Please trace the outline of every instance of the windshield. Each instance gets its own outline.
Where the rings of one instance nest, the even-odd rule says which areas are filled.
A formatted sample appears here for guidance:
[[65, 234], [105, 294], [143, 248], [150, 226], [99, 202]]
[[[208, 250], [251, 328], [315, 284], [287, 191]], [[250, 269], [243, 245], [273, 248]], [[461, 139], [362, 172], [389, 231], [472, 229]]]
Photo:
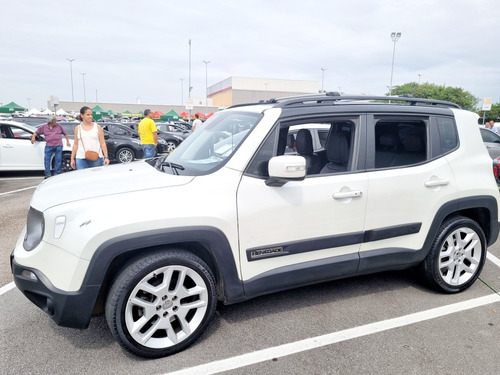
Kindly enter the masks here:
[[192, 134], [171, 153], [167, 156], [161, 157], [156, 161], [155, 167], [168, 173], [187, 175], [201, 175], [210, 173], [219, 168], [231, 157], [239, 145], [262, 117], [261, 113], [238, 112], [234, 111], [218, 112], [208, 120]]

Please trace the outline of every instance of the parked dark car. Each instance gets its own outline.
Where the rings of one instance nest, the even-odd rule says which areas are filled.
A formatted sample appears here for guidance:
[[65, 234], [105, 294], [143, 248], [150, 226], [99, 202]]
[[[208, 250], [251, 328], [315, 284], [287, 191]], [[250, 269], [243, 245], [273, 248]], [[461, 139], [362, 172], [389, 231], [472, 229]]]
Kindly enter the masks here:
[[164, 150], [159, 153], [169, 153], [175, 149], [179, 144], [191, 134], [191, 132], [182, 128], [181, 126], [175, 124], [167, 123], [155, 123], [158, 131], [158, 137], [163, 139], [166, 143]]
[[[183, 126], [173, 123], [167, 123], [157, 122], [156, 125], [158, 132], [158, 136], [159, 140], [158, 145], [158, 153], [163, 154], [168, 154], [173, 150], [185, 139], [192, 133], [188, 130], [186, 130]], [[137, 135], [138, 127], [138, 123], [128, 123], [130, 124], [122, 125], [131, 128]], [[164, 144], [162, 140], [165, 142]]]
[[493, 159], [493, 173], [496, 181], [499, 188], [500, 190], [500, 157], [496, 157], [498, 158]]
[[[122, 163], [130, 162], [136, 159], [142, 159], [144, 156], [142, 148], [139, 139], [127, 134], [124, 130], [129, 130], [125, 125], [123, 130], [113, 127], [113, 131], [109, 131], [103, 128], [104, 136], [108, 150], [108, 154], [110, 161], [114, 161]], [[74, 129], [79, 124], [71, 123], [60, 123], [64, 128], [70, 138], [74, 138]], [[109, 130], [111, 124], [107, 124]]]
[[492, 159], [494, 159], [500, 156], [500, 136], [496, 133], [486, 128], [480, 128], [480, 132], [484, 143]]

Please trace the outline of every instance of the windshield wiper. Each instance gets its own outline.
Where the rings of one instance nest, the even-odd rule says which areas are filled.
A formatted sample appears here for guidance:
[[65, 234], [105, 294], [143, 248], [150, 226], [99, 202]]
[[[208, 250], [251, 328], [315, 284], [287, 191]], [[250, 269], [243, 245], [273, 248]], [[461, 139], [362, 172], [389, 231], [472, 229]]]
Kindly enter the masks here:
[[173, 174], [178, 175], [179, 175], [178, 170], [183, 170], [185, 169], [182, 165], [174, 163], [168, 162], [169, 161], [164, 161], [161, 163], [161, 167], [162, 167], [166, 166], [171, 168]]

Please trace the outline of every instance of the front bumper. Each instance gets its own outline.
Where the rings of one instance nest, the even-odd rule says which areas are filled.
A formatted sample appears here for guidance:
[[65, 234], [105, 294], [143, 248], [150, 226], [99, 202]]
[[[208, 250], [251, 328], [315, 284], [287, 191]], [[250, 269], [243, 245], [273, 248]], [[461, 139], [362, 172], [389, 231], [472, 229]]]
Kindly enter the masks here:
[[99, 286], [82, 286], [77, 292], [65, 292], [53, 286], [44, 274], [33, 268], [23, 266], [16, 263], [13, 254], [11, 254], [11, 265], [14, 281], [17, 287], [27, 298], [51, 317], [57, 325], [65, 327], [84, 329], [88, 327], [99, 291]]

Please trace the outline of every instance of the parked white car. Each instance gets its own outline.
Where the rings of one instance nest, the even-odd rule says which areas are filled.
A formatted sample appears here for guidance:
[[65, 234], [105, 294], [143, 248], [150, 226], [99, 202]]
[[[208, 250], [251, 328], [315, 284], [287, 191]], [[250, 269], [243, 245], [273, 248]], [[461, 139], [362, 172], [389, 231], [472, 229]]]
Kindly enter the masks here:
[[[43, 136], [38, 136], [37, 141], [32, 145], [31, 140], [32, 136], [36, 128], [21, 122], [11, 121], [0, 121], [0, 171], [20, 171], [25, 170], [27, 171], [44, 170], [44, 156], [45, 140]], [[64, 140], [63, 145], [63, 151], [62, 168], [63, 172], [70, 170], [71, 146], [69, 148]], [[70, 139], [70, 144], [72, 143], [72, 139]]]
[[[500, 196], [491, 169], [492, 164], [477, 127], [477, 114], [462, 110], [453, 103], [414, 98], [382, 97], [342, 97], [334, 92], [237, 106], [218, 112], [167, 156], [135, 163], [81, 170], [41, 182], [32, 198], [26, 224], [11, 256], [13, 276], [18, 289], [62, 327], [87, 328], [93, 314], [105, 313], [111, 332], [123, 348], [139, 356], [154, 358], [179, 352], [194, 342], [209, 324], [218, 303], [231, 304], [266, 294], [320, 282], [382, 271], [416, 268], [430, 287], [444, 293], [458, 293], [470, 287], [479, 276], [485, 262], [488, 247], [497, 240], [500, 228], [498, 217]], [[317, 136], [315, 148], [311, 132]]]

